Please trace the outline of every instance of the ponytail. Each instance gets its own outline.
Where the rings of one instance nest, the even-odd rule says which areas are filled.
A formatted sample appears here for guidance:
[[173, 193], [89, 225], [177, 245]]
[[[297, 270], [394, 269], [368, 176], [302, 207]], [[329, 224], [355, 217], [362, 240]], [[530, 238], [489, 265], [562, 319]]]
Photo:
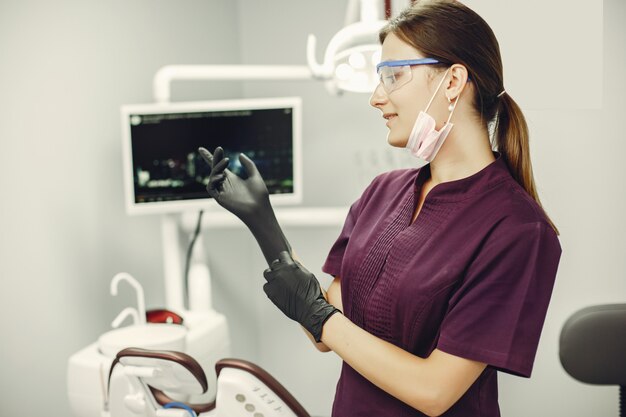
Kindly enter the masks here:
[[[529, 134], [526, 120], [520, 108], [514, 100], [505, 92], [499, 99], [500, 105], [495, 122], [495, 138], [497, 150], [501, 153], [513, 177], [536, 202], [543, 210], [543, 208], [536, 189], [530, 156], [529, 143]], [[544, 210], [547, 220], [558, 236], [560, 232]]]

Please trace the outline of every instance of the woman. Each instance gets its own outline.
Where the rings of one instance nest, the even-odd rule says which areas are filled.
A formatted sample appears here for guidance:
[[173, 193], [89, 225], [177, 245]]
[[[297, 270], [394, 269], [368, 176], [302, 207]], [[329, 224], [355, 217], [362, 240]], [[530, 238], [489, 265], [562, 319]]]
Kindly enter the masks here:
[[[554, 225], [543, 211], [535, 189], [529, 153], [527, 125], [520, 109], [504, 90], [499, 46], [490, 28], [476, 13], [456, 1], [432, 1], [416, 3], [381, 30], [382, 61], [377, 68], [381, 79], [369, 102], [387, 119], [389, 145], [408, 148], [423, 168], [393, 171], [378, 176], [352, 206], [341, 232], [322, 269], [335, 277], [325, 295], [314, 276], [291, 258], [290, 249], [275, 219], [265, 189], [253, 163], [245, 157], [240, 158], [251, 175], [245, 182], [225, 169], [227, 161], [218, 147], [214, 158], [203, 148], [204, 157], [213, 164], [208, 191], [250, 227], [271, 267], [266, 272], [265, 293], [284, 313], [304, 326], [320, 351], [335, 351], [344, 361], [333, 407], [333, 416], [499, 416], [497, 371], [529, 377], [555, 279], [561, 250]], [[496, 151], [491, 151], [490, 126]]]

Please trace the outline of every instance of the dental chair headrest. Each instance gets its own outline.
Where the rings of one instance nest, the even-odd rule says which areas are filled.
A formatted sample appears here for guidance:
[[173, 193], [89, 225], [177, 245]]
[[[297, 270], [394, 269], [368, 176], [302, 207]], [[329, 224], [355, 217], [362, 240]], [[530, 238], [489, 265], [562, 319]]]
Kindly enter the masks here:
[[202, 368], [194, 358], [182, 352], [149, 350], [138, 348], [127, 348], [119, 351], [111, 367], [110, 376], [116, 364], [119, 363], [125, 366], [152, 368], [158, 368], [158, 371], [152, 376], [143, 376], [142, 379], [148, 385], [159, 390], [177, 393], [192, 394], [202, 394], [206, 392], [208, 388], [208, 384], [206, 376]]
[[[137, 348], [128, 348], [119, 352], [111, 366], [109, 374], [109, 389], [114, 368], [119, 364], [127, 368], [131, 375], [137, 375], [146, 385], [157, 403], [162, 406], [175, 401], [167, 395], [164, 391], [189, 394], [200, 394], [206, 392], [208, 386], [206, 376], [200, 365], [190, 356], [181, 352], [167, 351], [156, 351]], [[311, 417], [304, 408], [281, 384], [262, 368], [250, 362], [239, 359], [226, 358], [217, 362], [215, 367], [218, 377], [229, 368], [243, 371], [257, 379], [274, 393], [299, 417]], [[185, 404], [199, 414], [216, 409], [216, 401], [202, 404]], [[152, 371], [158, 368], [158, 372]]]

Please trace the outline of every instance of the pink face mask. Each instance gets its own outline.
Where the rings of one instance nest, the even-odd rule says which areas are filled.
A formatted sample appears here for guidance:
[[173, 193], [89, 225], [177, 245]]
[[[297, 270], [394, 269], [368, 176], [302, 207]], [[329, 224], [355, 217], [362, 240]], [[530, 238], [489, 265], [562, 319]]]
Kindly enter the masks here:
[[436, 121], [427, 112], [442, 84], [449, 70], [449, 68], [444, 75], [428, 105], [424, 111], [420, 111], [407, 142], [406, 147], [413, 156], [418, 159], [418, 167], [422, 167], [432, 161], [443, 144], [453, 126], [450, 120], [458, 102], [458, 97], [454, 103], [447, 121], [440, 131], [436, 131]]

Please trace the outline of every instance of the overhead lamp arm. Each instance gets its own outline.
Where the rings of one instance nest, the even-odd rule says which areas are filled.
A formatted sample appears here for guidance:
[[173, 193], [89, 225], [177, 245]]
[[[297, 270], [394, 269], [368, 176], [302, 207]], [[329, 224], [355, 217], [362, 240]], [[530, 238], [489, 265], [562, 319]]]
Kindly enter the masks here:
[[155, 75], [153, 81], [153, 88], [155, 101], [161, 103], [169, 102], [171, 98], [171, 83], [175, 80], [226, 80], [241, 81], [264, 80], [307, 80], [313, 77], [311, 70], [306, 66], [290, 66], [286, 65], [282, 66], [262, 65], [168, 65], [159, 69]]
[[381, 4], [380, 0], [360, 0], [360, 22], [374, 22], [380, 20], [380, 12]]
[[360, 0], [348, 0], [348, 2], [345, 19], [344, 26], [347, 26], [358, 21], [359, 18]]
[[[344, 27], [359, 21], [368, 21], [379, 20], [380, 12], [380, 0], [348, 0], [348, 3], [344, 23]], [[384, 6], [385, 20], [389, 20], [392, 12], [391, 7], [391, 0], [384, 0]]]

